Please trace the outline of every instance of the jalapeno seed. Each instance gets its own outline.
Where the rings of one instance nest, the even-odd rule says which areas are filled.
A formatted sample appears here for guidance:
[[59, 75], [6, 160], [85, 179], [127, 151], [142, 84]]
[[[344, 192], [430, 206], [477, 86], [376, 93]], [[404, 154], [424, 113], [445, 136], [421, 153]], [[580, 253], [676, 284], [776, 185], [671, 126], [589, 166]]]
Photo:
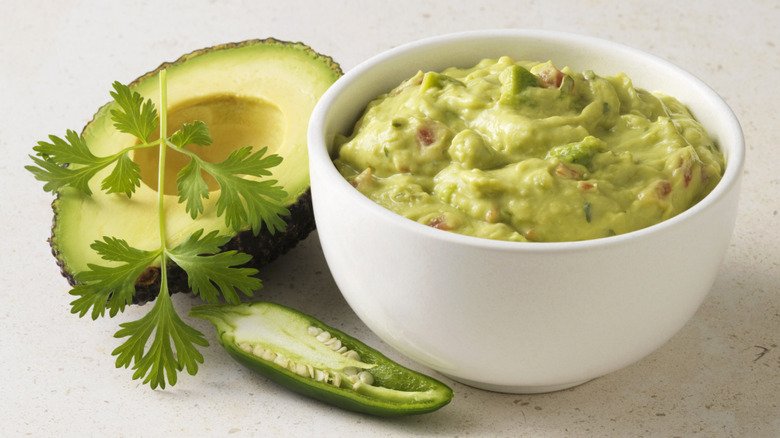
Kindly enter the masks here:
[[356, 352], [353, 350], [349, 350], [343, 353], [345, 357], [358, 361], [360, 361], [360, 355]]
[[[276, 364], [300, 376], [312, 378], [316, 381], [325, 382], [340, 387], [343, 380], [350, 381], [355, 389], [360, 385], [371, 385], [375, 382], [372, 374], [365, 370], [359, 370], [355, 367], [345, 367], [341, 372], [316, 369], [309, 365], [297, 364], [286, 357], [267, 349], [260, 345], [252, 345], [248, 343], [241, 343], [238, 348], [260, 358]], [[309, 326], [306, 332], [333, 350], [350, 359], [360, 362], [360, 356], [356, 351], [347, 349], [338, 338], [334, 337], [328, 332], [314, 326]]]

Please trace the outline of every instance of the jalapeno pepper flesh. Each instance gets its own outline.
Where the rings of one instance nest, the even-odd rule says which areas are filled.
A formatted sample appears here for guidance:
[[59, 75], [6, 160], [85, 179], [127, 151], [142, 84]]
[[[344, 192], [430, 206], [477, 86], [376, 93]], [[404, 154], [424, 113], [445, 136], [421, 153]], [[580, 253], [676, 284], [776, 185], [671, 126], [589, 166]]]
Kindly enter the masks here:
[[345, 409], [380, 416], [397, 416], [427, 413], [438, 409], [449, 403], [453, 396], [452, 390], [442, 382], [402, 366], [360, 341], [308, 315], [288, 307], [268, 302], [253, 302], [236, 305], [210, 304], [192, 307], [190, 316], [208, 320], [216, 327], [218, 341], [234, 359], [245, 366], [294, 391]]

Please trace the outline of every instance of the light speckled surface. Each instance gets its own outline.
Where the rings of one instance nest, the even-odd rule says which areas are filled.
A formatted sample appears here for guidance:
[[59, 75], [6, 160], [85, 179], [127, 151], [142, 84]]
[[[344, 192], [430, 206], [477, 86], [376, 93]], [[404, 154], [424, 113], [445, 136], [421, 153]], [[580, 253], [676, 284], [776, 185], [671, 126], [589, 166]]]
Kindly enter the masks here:
[[[644, 2], [566, 1], [418, 2], [343, 2], [197, 1], [135, 2], [133, 7], [105, 1], [64, 2], [7, 0], [0, 6], [0, 144], [7, 157], [0, 165], [0, 220], [6, 232], [0, 259], [3, 305], [0, 309], [0, 436], [257, 436], [261, 435], [380, 436], [436, 435], [451, 436], [649, 436], [780, 436], [780, 180], [772, 164], [780, 161], [776, 110], [780, 8], [776, 1], [668, 1]], [[507, 395], [476, 390], [448, 380], [457, 395], [448, 407], [427, 416], [385, 420], [344, 412], [298, 396], [244, 370], [215, 345], [213, 330], [203, 321], [191, 321], [211, 342], [197, 376], [181, 375], [176, 387], [154, 392], [132, 380], [130, 370], [116, 369], [111, 352], [119, 342], [112, 337], [119, 323], [139, 318], [147, 309], [131, 308], [114, 319], [84, 320], [69, 313], [67, 285], [59, 275], [47, 246], [51, 199], [24, 169], [31, 146], [48, 135], [81, 128], [108, 98], [111, 81], [126, 81], [194, 49], [232, 41], [269, 37], [306, 42], [316, 50], [334, 57], [346, 71], [369, 56], [404, 42], [438, 34], [471, 29], [526, 27], [571, 31], [619, 41], [673, 61], [708, 82], [732, 106], [745, 131], [747, 154], [742, 201], [732, 244], [708, 299], [687, 326], [663, 347], [634, 365], [570, 390], [543, 395]], [[263, 273], [265, 287], [257, 296], [296, 307], [354, 334], [406, 365], [420, 369], [373, 336], [345, 305], [324, 262], [315, 234]], [[198, 301], [189, 296], [176, 296], [175, 303], [182, 312]]]

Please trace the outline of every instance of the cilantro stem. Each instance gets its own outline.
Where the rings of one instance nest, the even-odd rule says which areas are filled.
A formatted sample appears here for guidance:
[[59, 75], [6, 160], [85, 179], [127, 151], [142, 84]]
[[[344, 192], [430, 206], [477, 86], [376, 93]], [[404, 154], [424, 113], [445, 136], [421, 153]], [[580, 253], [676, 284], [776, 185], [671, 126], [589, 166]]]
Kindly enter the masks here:
[[159, 126], [160, 138], [158, 174], [158, 216], [160, 236], [160, 255], [161, 259], [160, 270], [161, 279], [160, 294], [168, 294], [167, 285], [167, 253], [166, 232], [164, 206], [165, 198], [164, 193], [165, 171], [165, 166], [167, 147], [167, 72], [164, 68], [159, 74], [160, 98]]
[[167, 249], [166, 240], [164, 209], [164, 191], [165, 165], [167, 146], [167, 79], [166, 75], [167, 71], [163, 69], [160, 73], [159, 77], [160, 85], [160, 104], [161, 108], [159, 116], [159, 125], [160, 139], [159, 154], [158, 177], [158, 215], [161, 245], [162, 251], [162, 259], [161, 272], [165, 272], [165, 254]]
[[137, 149], [141, 149], [148, 148], [158, 145], [162, 143], [162, 139], [159, 139], [152, 142], [147, 142], [141, 143], [121, 149], [120, 151], [114, 154], [104, 157], [104, 158], [109, 160], [114, 161], [120, 156], [124, 154]]

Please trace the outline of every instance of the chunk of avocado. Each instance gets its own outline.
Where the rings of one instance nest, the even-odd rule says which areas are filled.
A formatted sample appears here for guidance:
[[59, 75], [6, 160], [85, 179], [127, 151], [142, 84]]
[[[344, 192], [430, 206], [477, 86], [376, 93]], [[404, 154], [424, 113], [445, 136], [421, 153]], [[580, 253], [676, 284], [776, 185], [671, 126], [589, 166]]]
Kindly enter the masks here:
[[[306, 136], [309, 116], [320, 96], [342, 73], [340, 67], [330, 58], [317, 53], [306, 45], [272, 39], [263, 39], [215, 46], [190, 53], [171, 63], [166, 63], [132, 82], [128, 87], [159, 105], [159, 72], [167, 69], [168, 135], [181, 127], [181, 123], [201, 120], [209, 126], [213, 143], [208, 147], [191, 146], [206, 161], [221, 161], [238, 147], [268, 148], [268, 152], [283, 156], [283, 162], [272, 170], [272, 176], [288, 193], [283, 202], [291, 214], [283, 218], [287, 225], [285, 231], [271, 234], [265, 228], [256, 236], [247, 226], [237, 233], [226, 226], [223, 218], [215, 215], [216, 192], [204, 201], [205, 212], [193, 220], [177, 200], [175, 176], [185, 163], [184, 158], [175, 152], [169, 153], [166, 162], [165, 200], [167, 237], [170, 246], [175, 246], [191, 233], [202, 228], [207, 233], [214, 230], [234, 236], [224, 249], [234, 249], [252, 255], [251, 267], [261, 268], [308, 236], [315, 226], [311, 207]], [[158, 148], [136, 150], [132, 159], [139, 164], [143, 183], [129, 199], [124, 194], [106, 194], [97, 186], [105, 175], [98, 174], [91, 182], [92, 197], [70, 187], [59, 191], [53, 205], [54, 219], [50, 244], [63, 274], [71, 284], [75, 284], [74, 275], [93, 263], [106, 264], [89, 246], [95, 241], [110, 236], [126, 240], [131, 246], [141, 249], [153, 249], [159, 246], [157, 207], [157, 182]], [[82, 133], [91, 151], [98, 156], [110, 155], [137, 142], [135, 138], [116, 129], [111, 118], [114, 102], [101, 107]], [[159, 291], [160, 266], [150, 266], [136, 283], [135, 304], [153, 300]], [[189, 291], [186, 275], [179, 267], [169, 267], [169, 285], [171, 292]], [[213, 180], [209, 187], [214, 192], [220, 189]]]

